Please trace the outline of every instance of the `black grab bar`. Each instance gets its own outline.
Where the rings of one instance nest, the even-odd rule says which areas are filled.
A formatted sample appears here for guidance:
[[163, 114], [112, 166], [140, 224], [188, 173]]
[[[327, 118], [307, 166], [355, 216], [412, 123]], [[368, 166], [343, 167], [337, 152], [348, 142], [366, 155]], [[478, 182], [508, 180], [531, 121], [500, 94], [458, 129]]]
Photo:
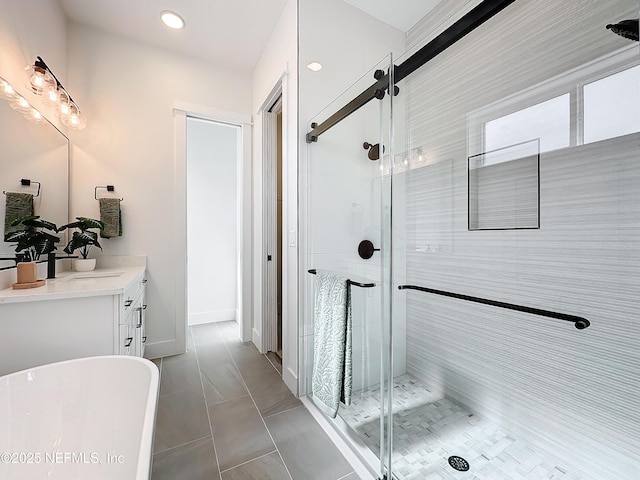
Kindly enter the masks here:
[[[362, 283], [347, 279], [347, 282], [351, 285], [352, 285], [365, 288], [371, 288], [376, 286], [375, 283]], [[315, 269], [311, 269], [307, 271], [309, 272], [308, 273], [315, 275], [317, 274], [317, 270]]]
[[572, 322], [576, 328], [581, 330], [590, 326], [590, 321], [582, 317], [545, 310], [513, 304], [476, 297], [465, 295], [439, 290], [413, 285], [399, 285], [398, 289], [403, 290], [407, 289], [420, 291], [448, 297], [484, 304], [506, 309], [514, 310], [541, 316]]

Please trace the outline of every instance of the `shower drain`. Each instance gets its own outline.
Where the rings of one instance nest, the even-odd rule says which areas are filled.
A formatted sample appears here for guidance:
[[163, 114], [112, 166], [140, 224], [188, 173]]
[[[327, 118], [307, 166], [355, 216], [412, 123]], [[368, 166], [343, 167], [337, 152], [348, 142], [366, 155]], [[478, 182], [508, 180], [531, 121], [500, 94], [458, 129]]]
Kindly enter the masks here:
[[468, 471], [470, 467], [468, 462], [463, 458], [458, 456], [452, 456], [448, 458], [448, 462], [450, 466], [456, 470], [461, 471]]

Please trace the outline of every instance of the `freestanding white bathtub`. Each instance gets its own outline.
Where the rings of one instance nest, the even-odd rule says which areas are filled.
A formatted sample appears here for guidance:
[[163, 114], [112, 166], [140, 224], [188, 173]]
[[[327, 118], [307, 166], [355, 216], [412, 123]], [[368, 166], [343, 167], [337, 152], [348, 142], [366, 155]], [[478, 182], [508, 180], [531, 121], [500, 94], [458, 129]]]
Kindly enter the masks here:
[[142, 358], [127, 356], [102, 356], [84, 358], [45, 365], [0, 377], [0, 479], [113, 480], [146, 480], [150, 478], [155, 418], [158, 396], [159, 374], [157, 367], [151, 362]]

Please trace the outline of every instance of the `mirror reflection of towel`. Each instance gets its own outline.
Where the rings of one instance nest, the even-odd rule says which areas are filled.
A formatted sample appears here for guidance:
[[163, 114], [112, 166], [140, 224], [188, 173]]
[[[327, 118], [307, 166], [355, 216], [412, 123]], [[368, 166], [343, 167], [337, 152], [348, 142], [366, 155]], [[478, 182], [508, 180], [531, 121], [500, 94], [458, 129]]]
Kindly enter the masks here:
[[110, 238], [118, 236], [122, 236], [122, 222], [120, 204], [120, 198], [99, 198], [100, 214], [100, 219], [105, 225], [104, 230], [102, 230], [100, 234], [101, 238]]
[[29, 193], [6, 192], [5, 220], [4, 227], [4, 234], [5, 236], [11, 232], [24, 229], [24, 226], [17, 226], [11, 227], [10, 225], [15, 219], [34, 215], [33, 195]]

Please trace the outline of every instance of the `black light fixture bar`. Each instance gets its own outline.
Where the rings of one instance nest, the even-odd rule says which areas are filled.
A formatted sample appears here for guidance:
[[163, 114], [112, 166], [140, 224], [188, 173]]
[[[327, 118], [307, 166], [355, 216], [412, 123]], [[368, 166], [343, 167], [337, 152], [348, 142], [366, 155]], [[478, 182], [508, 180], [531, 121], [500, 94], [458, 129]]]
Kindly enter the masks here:
[[577, 329], [584, 329], [590, 326], [590, 321], [582, 317], [529, 307], [497, 301], [439, 290], [413, 285], [401, 285], [397, 288], [401, 290], [409, 289], [458, 299], [488, 305], [505, 309], [513, 310], [545, 317], [572, 322]]
[[42, 69], [48, 72], [53, 78], [56, 82], [57, 88], [64, 90], [64, 91], [71, 102], [75, 103], [65, 87], [61, 83], [50, 68], [48, 66], [44, 60], [39, 56], [37, 56], [35, 61], [34, 66]]
[[[450, 47], [517, 0], [485, 0], [462, 17], [456, 22], [402, 63], [394, 68], [394, 83], [399, 82], [420, 68], [432, 59]], [[376, 82], [322, 123], [311, 125], [312, 130], [306, 134], [307, 143], [316, 142], [321, 134], [325, 132], [374, 98], [382, 98], [389, 85], [389, 74], [377, 75]]]

